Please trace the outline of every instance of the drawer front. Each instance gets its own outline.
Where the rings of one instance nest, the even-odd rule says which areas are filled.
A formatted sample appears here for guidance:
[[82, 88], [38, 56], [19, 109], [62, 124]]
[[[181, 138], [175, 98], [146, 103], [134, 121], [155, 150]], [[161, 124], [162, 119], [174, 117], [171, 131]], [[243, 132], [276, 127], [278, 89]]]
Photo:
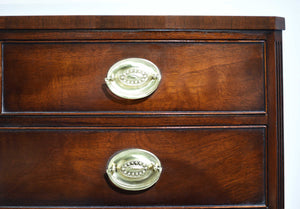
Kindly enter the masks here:
[[[74, 129], [28, 130], [1, 129], [0, 134], [0, 166], [2, 171], [0, 175], [0, 206], [7, 206], [144, 206], [241, 205], [258, 205], [265, 206], [266, 201], [265, 164], [265, 127], [207, 127], [181, 128], [123, 129], [72, 130]], [[133, 147], [147, 150], [155, 154], [162, 164], [163, 170], [159, 180], [153, 187], [144, 191], [129, 192], [118, 189], [112, 185], [105, 174], [106, 165], [111, 156], [117, 151]]]
[[[246, 42], [242, 41], [228, 42], [209, 41], [203, 42], [198, 41], [171, 42], [90, 42], [64, 43], [54, 42], [48, 43], [44, 42], [28, 43], [4, 43], [2, 48], [3, 64], [3, 102], [2, 109], [4, 113], [23, 113], [40, 112], [47, 113], [84, 112], [128, 112], [137, 111], [141, 112], [162, 111], [242, 111], [266, 112], [265, 87], [264, 42]], [[113, 64], [123, 59], [133, 57], [144, 58], [154, 63], [161, 71], [162, 79], [156, 91], [146, 99], [134, 100], [121, 99], [111, 94], [104, 81], [108, 71]]]

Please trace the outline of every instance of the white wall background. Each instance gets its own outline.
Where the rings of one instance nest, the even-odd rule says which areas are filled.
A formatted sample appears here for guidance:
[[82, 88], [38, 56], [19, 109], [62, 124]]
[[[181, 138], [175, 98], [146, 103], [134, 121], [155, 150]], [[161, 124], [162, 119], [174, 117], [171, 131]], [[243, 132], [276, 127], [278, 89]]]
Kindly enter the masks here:
[[296, 39], [300, 36], [300, 0], [253, 0], [249, 1], [237, 0], [208, 0], [204, 1], [198, 0], [153, 0], [149, 1], [135, 0], [50, 0], [46, 1], [42, 0], [0, 0], [0, 16], [17, 15], [223, 15], [268, 16], [281, 16], [286, 18], [286, 29], [283, 33], [284, 85], [284, 90], [285, 120], [284, 122], [285, 134], [285, 201], [286, 209], [295, 209], [300, 208], [300, 194], [299, 190], [300, 186], [300, 82], [300, 39]]

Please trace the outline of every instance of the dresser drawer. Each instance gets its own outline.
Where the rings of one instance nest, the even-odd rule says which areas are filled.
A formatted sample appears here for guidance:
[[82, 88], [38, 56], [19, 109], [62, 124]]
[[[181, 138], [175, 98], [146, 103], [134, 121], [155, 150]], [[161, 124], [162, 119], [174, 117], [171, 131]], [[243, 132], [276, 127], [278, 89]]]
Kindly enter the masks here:
[[[38, 112], [49, 113], [54, 112], [58, 113], [73, 112], [128, 112], [137, 111], [141, 112], [160, 111], [164, 112], [181, 111], [244, 111], [265, 112], [266, 108], [265, 91], [264, 41], [219, 41], [188, 41], [182, 42], [178, 41], [158, 42], [143, 41], [127, 42], [122, 41], [113, 43], [107, 42], [79, 42], [63, 43], [55, 42], [47, 43], [43, 42], [25, 43], [3, 43], [3, 113], [34, 113]], [[107, 87], [104, 81], [111, 66], [120, 60], [132, 57], [137, 57], [146, 59], [152, 62], [160, 69], [162, 79], [156, 91], [151, 95], [143, 99], [135, 100], [122, 99], [113, 95]]]
[[[188, 206], [215, 205], [241, 205], [246, 204], [265, 205], [266, 172], [265, 155], [265, 127], [257, 127], [221, 127], [167, 128], [143, 129], [79, 130], [60, 130], [56, 129], [46, 130], [0, 130], [0, 148], [1, 152], [0, 163], [2, 172], [0, 174], [0, 183], [1, 191], [6, 191], [0, 193], [0, 206], [146, 206], [175, 206], [184, 205]], [[133, 147], [147, 150], [155, 154], [159, 159], [163, 168], [160, 178], [154, 186], [146, 190], [133, 192], [117, 189], [108, 179], [105, 174], [106, 165], [111, 155], [118, 151]]]

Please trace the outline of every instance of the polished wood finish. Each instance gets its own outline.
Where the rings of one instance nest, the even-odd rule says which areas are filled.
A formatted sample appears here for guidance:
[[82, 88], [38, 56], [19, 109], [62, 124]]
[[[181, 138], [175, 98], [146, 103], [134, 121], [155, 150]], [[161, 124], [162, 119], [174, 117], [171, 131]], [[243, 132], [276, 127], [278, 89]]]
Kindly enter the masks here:
[[269, 30], [267, 29], [276, 30], [281, 30], [285, 29], [285, 25], [284, 18], [278, 17], [254, 17], [214, 16], [156, 16], [78, 16], [44, 16], [40, 17], [36, 16], [29, 16], [25, 17], [0, 17], [0, 29], [207, 29], [207, 30], [211, 29], [216, 30], [216, 29], [239, 30]]
[[[43, 206], [68, 205], [78, 206], [83, 205], [111, 206], [126, 205], [130, 206], [165, 205], [202, 205], [227, 204], [231, 205], [248, 203], [253, 204], [265, 204], [265, 189], [264, 185], [265, 171], [265, 127], [213, 128], [188, 128], [142, 129], [86, 130], [35, 130], [29, 132], [25, 130], [0, 130], [1, 153], [0, 162], [2, 170], [0, 177], [0, 185], [6, 192], [0, 195], [0, 204], [13, 206], [17, 203], [24, 206], [29, 205]], [[107, 182], [107, 179], [100, 175], [105, 173], [105, 165], [112, 154], [129, 146], [150, 150], [160, 159], [163, 166], [163, 172], [157, 184], [147, 191], [129, 193], [120, 191]]]
[[107, 40], [117, 42], [121, 40], [148, 40], [187, 40], [187, 36], [189, 40], [222, 40], [226, 39], [231, 40], [264, 40], [271, 31], [242, 30], [238, 32], [229, 31], [221, 30], [223, 31], [211, 30], [172, 30], [167, 30], [96, 30], [2, 30], [0, 34], [0, 39], [7, 41], [23, 40], [30, 41], [34, 40], [45, 41], [56, 41], [61, 40], [65, 42], [68, 41], [85, 41], [89, 40], [90, 42], [94, 41], [98, 42]]
[[269, 203], [270, 207], [279, 208], [284, 208], [284, 175], [283, 142], [283, 105], [282, 70], [282, 36], [281, 32], [273, 32], [268, 38], [268, 47], [269, 55], [268, 64], [270, 71], [268, 78], [269, 88], [269, 100], [270, 102], [268, 114], [269, 114], [268, 120], [269, 128], [268, 136], [269, 140], [269, 155], [268, 153], [269, 163], [268, 168], [269, 172], [275, 174], [269, 176], [269, 182], [268, 188], [270, 195]]
[[[54, 207], [65, 208], [71, 207], [120, 208], [169, 208], [178, 209], [184, 207], [199, 209], [243, 208], [254, 209], [263, 208], [284, 209], [284, 199], [282, 60], [282, 31], [284, 27], [284, 17], [261, 17], [133, 16], [67, 16], [33, 17], [0, 17], [1, 72], [0, 155], [0, 207], [5, 208], [35, 207], [40, 208]], [[150, 189], [140, 192], [126, 192], [113, 187], [105, 175], [106, 163], [111, 155], [120, 150], [133, 147], [146, 149], [158, 156], [164, 168], [160, 180]], [[108, 68], [117, 61], [129, 57], [141, 57], [153, 61], [162, 71], [162, 81], [156, 92], [147, 98], [135, 101], [120, 100], [109, 92], [104, 82]]]
[[[160, 43], [126, 42], [124, 43], [41, 43], [19, 44], [3, 44], [3, 66], [4, 70], [3, 77], [3, 112], [91, 112], [124, 111], [260, 111], [265, 111], [265, 104], [264, 79], [265, 75], [264, 62], [264, 42], [194, 42], [184, 43], [173, 42]], [[128, 100], [116, 98], [108, 89], [104, 81], [110, 67], [118, 61], [129, 57], [141, 57], [149, 60], [157, 65], [163, 76], [158, 90], [152, 96], [139, 100]]]

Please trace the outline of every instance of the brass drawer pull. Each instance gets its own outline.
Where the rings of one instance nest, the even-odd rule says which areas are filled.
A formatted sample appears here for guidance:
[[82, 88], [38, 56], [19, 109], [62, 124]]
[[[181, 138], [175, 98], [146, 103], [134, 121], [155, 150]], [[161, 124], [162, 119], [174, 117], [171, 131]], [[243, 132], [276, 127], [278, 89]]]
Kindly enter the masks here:
[[162, 171], [162, 167], [160, 162], [158, 158], [152, 153], [148, 151], [141, 149], [127, 149], [122, 151], [115, 153], [108, 162], [106, 172], [109, 178], [114, 185], [122, 189], [132, 191], [137, 191], [146, 189], [150, 187], [155, 184], [158, 180], [160, 176]]
[[139, 58], [127, 58], [129, 59], [124, 59], [114, 64], [109, 70], [105, 79], [107, 85], [111, 92], [118, 96], [122, 98], [129, 99], [140, 99], [148, 96], [154, 92], [157, 88], [159, 84], [161, 79], [161, 75], [160, 71], [157, 66], [148, 60]]

